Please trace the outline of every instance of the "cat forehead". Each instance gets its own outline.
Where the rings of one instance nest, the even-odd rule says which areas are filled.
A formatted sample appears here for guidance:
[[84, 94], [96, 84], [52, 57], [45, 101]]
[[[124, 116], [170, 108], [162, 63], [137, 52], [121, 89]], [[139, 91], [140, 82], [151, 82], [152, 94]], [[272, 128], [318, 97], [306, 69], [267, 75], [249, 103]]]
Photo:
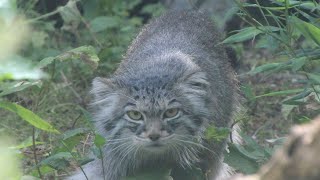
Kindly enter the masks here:
[[150, 92], [148, 91], [155, 92], [161, 90], [170, 89], [174, 84], [176, 80], [176, 78], [167, 74], [159, 74], [157, 75], [147, 75], [140, 77], [137, 78], [133, 77], [127, 79], [128, 84], [127, 85], [134, 91], [143, 91]]

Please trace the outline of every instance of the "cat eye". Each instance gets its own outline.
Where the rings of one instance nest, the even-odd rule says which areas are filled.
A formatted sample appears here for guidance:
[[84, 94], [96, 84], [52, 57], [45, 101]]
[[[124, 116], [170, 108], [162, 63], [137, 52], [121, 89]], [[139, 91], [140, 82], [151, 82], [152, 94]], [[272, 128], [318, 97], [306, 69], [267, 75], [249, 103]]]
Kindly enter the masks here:
[[177, 108], [172, 108], [167, 110], [166, 110], [164, 114], [164, 118], [172, 118], [178, 115], [179, 111], [179, 109]]
[[127, 111], [126, 113], [129, 118], [136, 121], [138, 120], [142, 120], [143, 119], [143, 115], [138, 111], [130, 110], [131, 111]]

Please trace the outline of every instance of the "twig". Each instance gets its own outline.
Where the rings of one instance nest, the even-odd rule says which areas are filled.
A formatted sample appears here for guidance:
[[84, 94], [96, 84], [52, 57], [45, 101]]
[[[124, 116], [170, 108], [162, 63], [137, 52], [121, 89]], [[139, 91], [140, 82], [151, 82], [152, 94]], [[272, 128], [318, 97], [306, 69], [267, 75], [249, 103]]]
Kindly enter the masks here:
[[75, 126], [75, 125], [82, 115], [83, 114], [79, 114], [75, 120], [74, 121], [71, 127], [72, 130]]
[[36, 166], [40, 179], [43, 179], [43, 177], [41, 173], [40, 167], [38, 165], [38, 161], [36, 151], [35, 136], [35, 127], [33, 127], [32, 130], [33, 130], [32, 133], [32, 137], [33, 151], [34, 159]]
[[89, 133], [86, 137], [86, 138], [84, 142], [84, 144], [82, 150], [83, 155], [85, 152], [85, 148], [88, 143], [87, 143], [89, 140], [90, 135]]
[[67, 78], [63, 72], [61, 71], [60, 73], [62, 77], [62, 78], [66, 84], [70, 84], [70, 86], [68, 86], [77, 99], [78, 99], [79, 103], [84, 104], [84, 102], [82, 98], [81, 97], [72, 86], [71, 84], [73, 83], [69, 83], [68, 79]]

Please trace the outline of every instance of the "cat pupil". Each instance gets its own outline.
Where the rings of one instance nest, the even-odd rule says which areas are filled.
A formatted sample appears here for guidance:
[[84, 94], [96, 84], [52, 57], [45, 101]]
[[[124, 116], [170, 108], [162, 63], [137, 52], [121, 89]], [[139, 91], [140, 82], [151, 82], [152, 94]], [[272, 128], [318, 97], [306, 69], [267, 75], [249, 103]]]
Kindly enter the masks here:
[[166, 117], [169, 118], [176, 116], [178, 112], [178, 109], [176, 108], [172, 108], [174, 109], [168, 109], [165, 114]]
[[127, 114], [129, 117], [130, 118], [134, 120], [140, 120], [142, 118], [142, 114], [140, 112], [136, 111], [128, 111]]

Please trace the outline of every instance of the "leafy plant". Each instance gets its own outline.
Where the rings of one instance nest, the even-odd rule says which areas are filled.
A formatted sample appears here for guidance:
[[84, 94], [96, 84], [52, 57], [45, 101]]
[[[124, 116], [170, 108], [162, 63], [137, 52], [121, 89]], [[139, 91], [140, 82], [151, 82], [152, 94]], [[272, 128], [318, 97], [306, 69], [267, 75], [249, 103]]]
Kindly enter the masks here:
[[[320, 101], [320, 73], [319, 69], [320, 65], [319, 56], [320, 48], [319, 44], [320, 32], [320, 26], [319, 22], [320, 14], [320, 6], [319, 2], [311, 0], [300, 1], [286, 0], [271, 0], [267, 5], [262, 5], [267, 3], [257, 0], [244, 2], [234, 0], [239, 10], [238, 15], [246, 24], [246, 27], [233, 32], [221, 43], [237, 46], [237, 44], [250, 42], [255, 51], [263, 51], [273, 55], [271, 61], [265, 62], [245, 73], [240, 75], [240, 77], [251, 77], [261, 75], [258, 77], [269, 77], [272, 75], [283, 73], [290, 74], [291, 79], [298, 79], [278, 85], [280, 90], [264, 90], [265, 92], [256, 95], [249, 84], [243, 85], [242, 89], [248, 101], [248, 104], [256, 103], [256, 101], [272, 97], [282, 97], [281, 104], [281, 110], [284, 120], [292, 120], [296, 123], [303, 123], [308, 121], [319, 113]], [[245, 142], [244, 146], [230, 145], [230, 153], [226, 153], [226, 162], [242, 172], [249, 173], [254, 173], [261, 164], [259, 164], [269, 158], [272, 151], [264, 149], [254, 142], [251, 137], [245, 136], [243, 138]], [[256, 14], [252, 13], [251, 9], [255, 9]], [[285, 122], [288, 127], [288, 121]], [[270, 118], [269, 122], [273, 122]]]
[[[223, 43], [234, 43], [243, 42], [249, 40], [257, 39], [256, 48], [265, 49], [275, 54], [275, 62], [269, 62], [253, 69], [246, 74], [249, 75], [255, 75], [259, 73], [263, 73], [268, 75], [280, 72], [286, 71], [302, 79], [297, 82], [292, 84], [290, 88], [279, 91], [271, 92], [255, 96], [255, 98], [260, 98], [274, 96], [287, 96], [282, 102], [282, 108], [286, 109], [285, 114], [286, 119], [297, 107], [315, 103], [319, 105], [320, 99], [319, 91], [320, 86], [319, 57], [320, 57], [319, 50], [320, 26], [318, 21], [319, 17], [319, 3], [314, 1], [298, 1], [285, 0], [281, 1], [270, 1], [275, 5], [271, 7], [261, 6], [257, 0], [254, 4], [246, 3], [242, 3], [235, 1], [240, 9], [239, 16], [251, 26], [238, 31], [224, 40]], [[247, 10], [248, 7], [256, 7], [261, 13], [262, 17], [260, 20], [253, 17]], [[317, 109], [316, 111], [310, 114], [317, 114]], [[305, 112], [305, 116], [311, 112]], [[290, 110], [287, 109], [290, 105]]]

